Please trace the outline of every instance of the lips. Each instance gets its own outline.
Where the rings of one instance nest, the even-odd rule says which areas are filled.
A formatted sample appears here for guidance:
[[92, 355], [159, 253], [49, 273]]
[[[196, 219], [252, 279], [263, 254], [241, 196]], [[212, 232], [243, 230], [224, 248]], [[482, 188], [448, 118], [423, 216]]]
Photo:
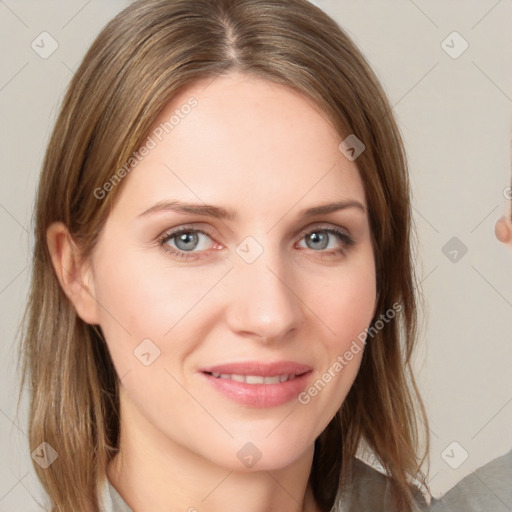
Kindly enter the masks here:
[[259, 408], [278, 406], [297, 398], [298, 394], [305, 389], [312, 370], [311, 366], [290, 361], [284, 361], [269, 363], [253, 362], [233, 363], [213, 366], [201, 369], [200, 372], [211, 386], [225, 396], [242, 405]]
[[267, 363], [253, 361], [232, 363], [207, 367], [200, 370], [205, 373], [224, 375], [258, 376], [263, 377], [273, 377], [287, 375], [301, 375], [312, 370], [311, 366], [290, 361], [282, 361]]
[[211, 375], [216, 378], [231, 380], [238, 382], [243, 382], [249, 384], [276, 384], [288, 381], [297, 377], [293, 374], [287, 374], [272, 376], [267, 376], [265, 377], [257, 375], [226, 374], [211, 373]]

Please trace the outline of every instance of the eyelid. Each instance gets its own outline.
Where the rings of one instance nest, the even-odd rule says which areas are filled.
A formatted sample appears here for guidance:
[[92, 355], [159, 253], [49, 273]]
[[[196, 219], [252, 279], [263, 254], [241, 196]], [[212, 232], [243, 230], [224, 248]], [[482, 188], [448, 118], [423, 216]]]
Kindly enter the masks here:
[[[176, 236], [182, 232], [191, 231], [199, 232], [205, 234], [214, 239], [212, 231], [213, 231], [208, 224], [201, 223], [197, 224], [186, 224], [180, 225], [174, 228], [170, 228], [161, 233], [157, 238], [160, 240], [170, 235]], [[348, 236], [351, 236], [350, 230], [344, 227], [323, 222], [316, 222], [302, 228], [293, 236], [295, 237], [305, 235], [316, 229], [334, 229], [340, 231]]]
[[350, 231], [346, 228], [341, 226], [335, 225], [328, 223], [317, 222], [309, 225], [301, 229], [296, 236], [307, 234], [313, 231], [318, 230], [334, 230], [339, 231], [347, 236], [351, 236]]
[[165, 231], [157, 237], [156, 241], [161, 245], [162, 245], [167, 241], [175, 237], [176, 237], [182, 233], [191, 232], [201, 233], [206, 235], [212, 239], [215, 243], [219, 243], [215, 239], [209, 228], [197, 227], [197, 225], [181, 225], [175, 228], [171, 228]]

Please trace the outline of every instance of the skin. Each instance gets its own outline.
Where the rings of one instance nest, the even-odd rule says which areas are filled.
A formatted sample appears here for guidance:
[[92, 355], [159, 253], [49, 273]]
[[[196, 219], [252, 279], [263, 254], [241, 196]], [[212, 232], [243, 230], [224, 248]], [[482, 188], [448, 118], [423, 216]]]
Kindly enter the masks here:
[[[313, 443], [345, 398], [360, 366], [360, 353], [306, 406], [297, 402], [261, 409], [239, 406], [206, 385], [196, 370], [205, 365], [255, 359], [265, 361], [288, 359], [307, 363], [315, 368], [310, 382], [314, 382], [347, 348], [373, 317], [376, 295], [374, 265], [367, 215], [353, 208], [309, 219], [298, 218], [298, 210], [325, 202], [351, 198], [366, 205], [364, 191], [355, 163], [346, 160], [337, 149], [340, 139], [321, 113], [304, 98], [289, 89], [242, 75], [227, 75], [207, 86], [198, 83], [168, 105], [155, 125], [166, 119], [193, 94], [200, 105], [127, 176], [120, 195], [91, 258], [82, 262], [65, 226], [57, 222], [48, 229], [48, 242], [58, 279], [83, 321], [102, 327], [120, 380], [121, 450], [106, 469], [110, 480], [135, 512], [232, 509], [251, 512], [317, 510], [307, 482], [312, 463]], [[210, 228], [211, 235], [199, 235], [201, 259], [181, 261], [154, 242], [163, 231], [186, 224]], [[138, 219], [137, 215], [159, 201], [169, 198], [217, 204], [237, 210], [240, 219], [233, 221], [163, 212]], [[307, 247], [302, 229], [319, 225], [348, 229], [356, 244], [343, 255], [321, 259], [321, 250]], [[234, 251], [246, 236], [253, 236], [264, 249], [261, 257], [249, 265]], [[147, 337], [160, 349], [160, 356], [148, 367], [135, 358], [133, 350]], [[235, 455], [250, 440], [263, 455], [255, 466], [247, 469]], [[512, 247], [510, 215], [496, 222], [496, 238]], [[330, 234], [329, 248], [341, 247], [343, 243]]]
[[[286, 88], [242, 75], [227, 75], [205, 88], [199, 83], [169, 104], [155, 124], [165, 120], [193, 94], [200, 105], [126, 177], [121, 193], [90, 260], [82, 261], [63, 223], [55, 223], [48, 229], [48, 242], [58, 279], [83, 321], [101, 326], [121, 381], [121, 450], [106, 469], [110, 480], [135, 512], [144, 510], [163, 511], [238, 509], [250, 511], [317, 510], [307, 483], [313, 455], [313, 443], [343, 401], [358, 372], [362, 351], [307, 405], [294, 402], [273, 408], [256, 409], [235, 404], [205, 384], [196, 371], [204, 365], [253, 359], [268, 361], [287, 359], [308, 363], [315, 368], [310, 383], [330, 367], [371, 320], [376, 297], [374, 265], [367, 215], [353, 208], [305, 220], [297, 216], [300, 209], [332, 200], [352, 198], [366, 205], [363, 187], [355, 163], [347, 161], [337, 150], [340, 139], [321, 113], [304, 98]], [[210, 226], [212, 236], [199, 235], [203, 258], [182, 262], [154, 242], [163, 231], [186, 224], [196, 228]], [[319, 224], [347, 229], [357, 243], [343, 255], [322, 259], [318, 249], [308, 249], [298, 231]], [[167, 212], [137, 219], [139, 214], [157, 202], [169, 198], [217, 204], [235, 209], [241, 218], [230, 221]], [[248, 265], [234, 250], [250, 234], [265, 250], [255, 262]], [[160, 356], [148, 367], [134, 357], [133, 350], [147, 337], [160, 349]], [[263, 455], [254, 468], [244, 468], [235, 453], [250, 440]], [[509, 215], [496, 222], [496, 239], [512, 247], [512, 225]], [[329, 247], [341, 247], [343, 243], [330, 234]]]
[[[348, 161], [338, 149], [341, 139], [322, 113], [307, 99], [286, 87], [246, 75], [230, 74], [185, 90], [164, 109], [155, 125], [167, 119], [193, 95], [199, 103], [137, 166], [124, 180], [121, 192], [90, 259], [82, 262], [64, 224], [54, 223], [47, 232], [56, 274], [83, 321], [101, 326], [120, 381], [121, 419], [120, 452], [107, 467], [108, 478], [135, 512], [243, 510], [249, 512], [317, 510], [308, 483], [315, 441], [343, 402], [359, 370], [362, 350], [306, 405], [294, 400], [281, 406], [258, 408], [237, 404], [211, 387], [199, 372], [200, 367], [228, 362], [293, 360], [313, 366], [309, 382], [314, 383], [370, 324], [376, 305], [375, 264], [367, 212], [353, 207], [309, 218], [299, 217], [300, 209], [350, 198], [366, 206], [365, 192], [355, 162]], [[156, 239], [167, 230], [192, 224], [191, 228], [210, 230], [193, 250], [199, 259], [184, 261], [166, 252]], [[231, 220], [166, 211], [137, 217], [157, 202], [170, 199], [218, 205], [236, 210], [239, 218]], [[355, 240], [352, 247], [330, 234], [328, 248], [318, 248], [307, 234], [320, 228], [340, 228]], [[160, 355], [148, 367], [134, 356], [134, 350], [147, 337], [160, 349]], [[250, 235], [264, 248], [262, 254], [250, 265], [235, 250]], [[240, 462], [236, 453], [250, 441], [261, 452], [261, 459], [250, 469]], [[344, 247], [346, 252], [328, 257], [325, 253]], [[178, 251], [176, 238], [166, 244]]]
[[511, 207], [509, 204], [509, 211], [507, 215], [502, 217], [496, 222], [495, 227], [495, 235], [498, 240], [512, 248], [512, 224]]

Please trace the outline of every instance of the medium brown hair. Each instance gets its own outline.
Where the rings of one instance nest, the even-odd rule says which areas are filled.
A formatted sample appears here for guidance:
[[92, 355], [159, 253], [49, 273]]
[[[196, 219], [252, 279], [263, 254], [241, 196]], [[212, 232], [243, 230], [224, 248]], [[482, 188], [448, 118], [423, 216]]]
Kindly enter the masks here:
[[[23, 321], [20, 357], [23, 361], [21, 386], [30, 378], [29, 444], [32, 451], [44, 441], [56, 449], [59, 456], [46, 470], [34, 463], [35, 471], [50, 499], [53, 512], [98, 510], [97, 496], [108, 462], [115, 455], [120, 437], [118, 379], [100, 329], [81, 320], [60, 285], [52, 265], [46, 234], [52, 222], [63, 221], [84, 258], [89, 257], [123, 183], [98, 200], [94, 192], [128, 161], [133, 152], [142, 145], [157, 116], [176, 94], [194, 83], [236, 70], [293, 88], [318, 105], [343, 139], [353, 133], [367, 146], [356, 162], [366, 193], [377, 277], [378, 300], [374, 323], [398, 302], [403, 306], [400, 314], [376, 333], [365, 347], [358, 375], [343, 405], [316, 441], [310, 481], [316, 501], [323, 511], [331, 510], [337, 492], [351, 477], [351, 463], [361, 440], [365, 440], [389, 475], [397, 511], [413, 510], [410, 482], [415, 478], [428, 488], [420, 468], [428, 454], [429, 440], [425, 410], [412, 373], [411, 360], [417, 337], [417, 298], [411, 249], [413, 233], [407, 165], [402, 139], [382, 87], [362, 54], [341, 28], [321, 10], [304, 0], [141, 0], [133, 3], [110, 21], [94, 41], [72, 79], [62, 105], [45, 156], [37, 194], [35, 213], [35, 243], [30, 294]], [[424, 429], [424, 457], [418, 455], [420, 424]]]

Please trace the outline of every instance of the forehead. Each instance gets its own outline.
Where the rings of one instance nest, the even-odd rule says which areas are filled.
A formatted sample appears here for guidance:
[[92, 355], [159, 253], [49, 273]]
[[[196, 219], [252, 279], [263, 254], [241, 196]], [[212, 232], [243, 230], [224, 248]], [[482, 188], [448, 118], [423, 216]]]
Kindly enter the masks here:
[[231, 74], [199, 82], [178, 94], [162, 111], [153, 125], [145, 144], [150, 148], [128, 177], [121, 195], [125, 203], [140, 211], [152, 202], [170, 197], [231, 206], [243, 212], [244, 207], [264, 209], [270, 214], [299, 203], [303, 206], [319, 199], [326, 201], [348, 197], [359, 199], [364, 205], [364, 190], [356, 164], [346, 159], [338, 148], [342, 139], [319, 108], [310, 100], [292, 89], [263, 79], [241, 74]]

